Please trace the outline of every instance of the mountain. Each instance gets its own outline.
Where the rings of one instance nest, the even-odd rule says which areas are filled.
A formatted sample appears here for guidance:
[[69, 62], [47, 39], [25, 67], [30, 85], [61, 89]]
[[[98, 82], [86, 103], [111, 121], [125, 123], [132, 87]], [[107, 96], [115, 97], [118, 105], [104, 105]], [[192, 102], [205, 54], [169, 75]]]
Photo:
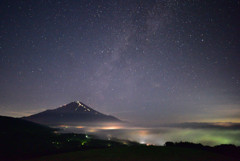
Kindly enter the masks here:
[[33, 156], [36, 154], [42, 154], [42, 152], [49, 152], [51, 147], [54, 151], [55, 150], [48, 138], [53, 138], [54, 133], [55, 129], [50, 128], [46, 126], [38, 124], [19, 118], [15, 118], [4, 116], [0, 116], [0, 128], [1, 126], [0, 137], [1, 141], [0, 146], [0, 160], [4, 161], [8, 161], [19, 160], [22, 158]]
[[30, 134], [35, 133], [33, 134], [40, 133], [50, 133], [54, 131], [55, 130], [51, 128], [46, 126], [42, 125], [29, 121], [20, 118], [16, 118], [5, 116], [0, 116], [0, 125], [1, 129], [0, 136], [5, 135], [9, 135], [9, 133], [16, 134], [16, 133], [20, 134], [22, 133], [26, 134], [26, 133]]
[[110, 115], [106, 115], [99, 112], [89, 107], [83, 103], [78, 101], [76, 101], [52, 110], [47, 110], [27, 117], [23, 117], [23, 119], [42, 124], [47, 125], [77, 125], [80, 123], [85, 124], [102, 123], [106, 122], [110, 123], [114, 122], [122, 122], [122, 121], [115, 117]]

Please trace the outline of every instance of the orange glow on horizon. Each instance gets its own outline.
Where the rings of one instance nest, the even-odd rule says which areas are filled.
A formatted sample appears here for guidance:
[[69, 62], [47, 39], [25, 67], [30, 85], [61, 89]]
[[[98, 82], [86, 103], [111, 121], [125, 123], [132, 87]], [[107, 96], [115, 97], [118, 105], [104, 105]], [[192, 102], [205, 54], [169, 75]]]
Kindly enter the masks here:
[[87, 132], [97, 132], [98, 130], [94, 128], [91, 128], [87, 129]]
[[100, 129], [107, 130], [113, 130], [118, 129], [122, 129], [122, 127], [120, 126], [106, 126], [104, 127], [100, 127]]
[[59, 127], [64, 128], [68, 128], [70, 126], [64, 125], [59, 125]]

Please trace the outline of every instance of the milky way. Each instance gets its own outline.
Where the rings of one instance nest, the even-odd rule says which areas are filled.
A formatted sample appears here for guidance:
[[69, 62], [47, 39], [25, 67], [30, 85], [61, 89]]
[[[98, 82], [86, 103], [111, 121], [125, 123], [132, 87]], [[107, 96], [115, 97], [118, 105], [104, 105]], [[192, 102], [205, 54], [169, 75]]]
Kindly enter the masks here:
[[98, 0], [68, 1], [44, 1], [9, 1], [1, 0], [0, 5], [0, 110], [1, 115], [21, 116], [30, 114], [78, 100], [99, 111], [117, 116], [122, 119], [141, 123], [156, 124], [165, 122], [212, 121], [226, 121], [239, 122], [240, 114], [240, 24], [240, 1], [216, 0], [185, 0], [181, 1], [167, 0], [144, 1], [139, 0], [119, 1]]

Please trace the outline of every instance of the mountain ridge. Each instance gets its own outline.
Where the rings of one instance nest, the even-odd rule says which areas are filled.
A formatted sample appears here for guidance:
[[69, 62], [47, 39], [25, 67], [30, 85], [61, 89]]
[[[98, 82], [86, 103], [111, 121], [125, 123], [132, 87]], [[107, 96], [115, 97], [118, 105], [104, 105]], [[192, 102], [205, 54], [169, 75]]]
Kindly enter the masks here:
[[68, 104], [62, 106], [55, 109], [46, 110], [42, 112], [25, 117], [21, 117], [23, 119], [34, 122], [47, 125], [60, 125], [64, 124], [73, 125], [81, 123], [91, 123], [112, 122], [122, 122], [121, 120], [113, 116], [104, 114], [95, 110], [92, 108], [79, 101], [75, 101]]

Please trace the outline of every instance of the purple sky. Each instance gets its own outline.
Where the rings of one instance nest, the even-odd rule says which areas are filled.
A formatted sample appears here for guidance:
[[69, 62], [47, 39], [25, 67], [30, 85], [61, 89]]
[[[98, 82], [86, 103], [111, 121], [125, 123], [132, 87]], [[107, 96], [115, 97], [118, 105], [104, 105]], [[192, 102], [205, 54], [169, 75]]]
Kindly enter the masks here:
[[240, 29], [240, 1], [216, 0], [185, 0], [181, 1], [169, 0], [154, 1], [134, 0], [125, 1], [91, 0], [74, 1], [68, 0], [52, 1], [54, 0], [24, 1], [20, 0], [14, 1], [1, 0], [0, 5], [0, 115], [18, 116], [29, 115], [47, 109], [55, 108], [73, 101], [78, 100], [101, 112], [114, 115], [122, 119], [140, 123], [156, 124], [166, 122], [205, 121], [227, 121], [240, 122]]

